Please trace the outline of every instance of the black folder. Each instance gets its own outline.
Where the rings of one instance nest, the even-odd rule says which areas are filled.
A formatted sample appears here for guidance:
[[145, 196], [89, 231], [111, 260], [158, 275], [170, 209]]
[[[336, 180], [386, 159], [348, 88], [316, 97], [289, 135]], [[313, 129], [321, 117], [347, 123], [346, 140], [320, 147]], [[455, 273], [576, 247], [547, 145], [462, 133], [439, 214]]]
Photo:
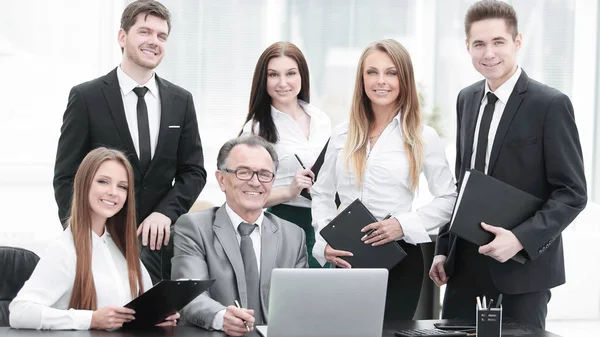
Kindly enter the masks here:
[[369, 224], [378, 221], [359, 199], [356, 199], [333, 219], [329, 224], [320, 231], [321, 236], [327, 241], [332, 248], [339, 250], [343, 250], [352, 252], [354, 256], [350, 257], [341, 257], [351, 264], [353, 268], [384, 268], [391, 269], [403, 259], [407, 254], [396, 241], [375, 247], [369, 244], [365, 244], [361, 239], [365, 234], [360, 230]]
[[[494, 239], [494, 235], [484, 230], [479, 223], [483, 222], [510, 230], [533, 216], [543, 205], [544, 201], [519, 189], [476, 170], [470, 170], [465, 173], [452, 218], [450, 231], [463, 239], [479, 246], [487, 244]], [[522, 251], [513, 258], [516, 262], [525, 263], [526, 259]]]
[[[323, 165], [326, 152], [328, 146], [329, 140], [328, 140], [317, 158], [313, 164], [311, 168], [311, 170], [314, 174], [315, 180], [314, 178], [315, 183], [317, 181], [317, 177], [321, 167]], [[312, 200], [312, 198], [310, 194], [307, 189], [302, 189], [300, 193], [300, 195], [310, 200]]]
[[136, 328], [151, 327], [158, 323], [162, 322], [167, 317], [179, 311], [211, 286], [215, 280], [162, 280], [153, 287], [145, 292], [124, 306], [135, 310], [135, 320], [123, 324], [123, 328]]

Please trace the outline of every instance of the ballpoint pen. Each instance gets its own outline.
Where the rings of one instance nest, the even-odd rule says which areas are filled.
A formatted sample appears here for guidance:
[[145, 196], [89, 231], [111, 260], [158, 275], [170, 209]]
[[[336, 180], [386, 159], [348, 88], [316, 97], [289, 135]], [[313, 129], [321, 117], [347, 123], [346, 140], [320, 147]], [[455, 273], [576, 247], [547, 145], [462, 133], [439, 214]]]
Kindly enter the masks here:
[[[248, 332], [250, 331], [250, 328], [245, 320], [243, 320], [243, 322]], [[242, 309], [238, 301], [236, 300], [234, 301], [237, 308]]]
[[[294, 155], [299, 163], [303, 169], [306, 169], [305, 165], [303, 163], [297, 154], [294, 154]], [[315, 183], [314, 182], [312, 178], [311, 176], [311, 183]]]
[[[377, 229], [372, 229], [362, 237], [361, 240], [363, 240], [374, 232]], [[387, 219], [391, 218], [392, 214], [390, 213], [384, 217], [381, 221], [387, 220]]]

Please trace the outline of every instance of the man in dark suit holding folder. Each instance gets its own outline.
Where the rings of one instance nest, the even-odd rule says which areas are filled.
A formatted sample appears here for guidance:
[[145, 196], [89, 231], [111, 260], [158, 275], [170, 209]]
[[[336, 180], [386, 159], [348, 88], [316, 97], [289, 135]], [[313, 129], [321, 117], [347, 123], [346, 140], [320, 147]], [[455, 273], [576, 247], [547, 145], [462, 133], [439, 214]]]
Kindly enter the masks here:
[[[504, 293], [503, 316], [544, 329], [550, 289], [565, 282], [564, 262], [561, 233], [585, 207], [587, 199], [582, 153], [572, 105], [568, 97], [557, 90], [530, 79], [516, 63], [516, 53], [522, 45], [522, 38], [518, 31], [517, 18], [514, 9], [504, 2], [484, 0], [476, 3], [469, 8], [465, 17], [466, 44], [475, 69], [486, 78], [462, 90], [458, 95], [457, 106], [456, 174], [459, 187], [467, 169], [476, 169], [545, 201], [544, 205], [529, 219], [509, 230], [489, 224], [480, 224], [486, 230], [496, 236], [489, 244], [479, 247], [457, 237], [449, 231], [450, 223], [441, 228], [436, 247], [436, 254], [429, 275], [438, 285], [447, 284], [443, 307], [443, 318], [475, 319], [475, 297], [482, 295], [495, 299], [500, 293]], [[509, 259], [522, 250], [527, 258], [526, 264], [520, 264]], [[489, 202], [494, 202], [494, 195], [489, 195]]]

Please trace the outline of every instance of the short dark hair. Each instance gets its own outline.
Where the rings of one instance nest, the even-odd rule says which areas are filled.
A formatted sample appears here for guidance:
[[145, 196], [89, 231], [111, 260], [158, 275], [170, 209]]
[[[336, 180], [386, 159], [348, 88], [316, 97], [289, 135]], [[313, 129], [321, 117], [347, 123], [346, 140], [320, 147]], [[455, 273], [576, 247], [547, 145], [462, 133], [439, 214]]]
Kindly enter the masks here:
[[469, 7], [465, 16], [465, 31], [467, 38], [469, 38], [471, 26], [475, 22], [476, 22], [488, 19], [504, 19], [507, 29], [511, 33], [513, 40], [515, 39], [518, 34], [518, 21], [516, 12], [512, 6], [502, 1], [494, 0], [482, 0], [475, 3]]
[[[310, 82], [308, 66], [305, 56], [299, 48], [291, 42], [283, 41], [279, 41], [266, 48], [259, 58], [255, 68], [252, 82], [248, 114], [246, 118], [245, 123], [252, 120], [251, 132], [254, 133], [254, 126], [258, 122], [260, 127], [258, 135], [272, 143], [276, 143], [279, 137], [271, 115], [271, 98], [267, 92], [267, 88], [268, 64], [271, 59], [284, 56], [291, 58], [297, 63], [299, 72], [301, 79], [301, 88], [297, 98], [310, 104]], [[241, 130], [240, 135], [244, 132]]]
[[129, 4], [125, 9], [122, 14], [120, 27], [127, 33], [131, 27], [135, 24], [139, 14], [145, 14], [145, 20], [149, 14], [150, 15], [166, 20], [168, 27], [168, 31], [170, 34], [171, 27], [170, 12], [164, 5], [157, 1], [153, 0], [138, 0]]
[[271, 143], [267, 142], [266, 140], [259, 136], [247, 135], [249, 136], [241, 136], [230, 140], [225, 143], [220, 149], [218, 153], [217, 160], [217, 169], [222, 171], [222, 170], [226, 169], [227, 161], [231, 151], [235, 146], [244, 144], [250, 147], [262, 147], [266, 149], [270, 156], [274, 164], [274, 169], [276, 172], [279, 164], [278, 156], [274, 148]]

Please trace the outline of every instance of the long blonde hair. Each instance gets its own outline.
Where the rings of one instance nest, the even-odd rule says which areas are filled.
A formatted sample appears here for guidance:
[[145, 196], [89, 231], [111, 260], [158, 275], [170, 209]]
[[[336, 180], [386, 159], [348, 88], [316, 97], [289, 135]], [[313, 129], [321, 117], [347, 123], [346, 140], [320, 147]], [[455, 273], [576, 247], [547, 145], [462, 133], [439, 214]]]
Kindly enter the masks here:
[[75, 176], [71, 216], [68, 222], [72, 232], [77, 257], [75, 277], [69, 308], [91, 310], [97, 310], [97, 299], [93, 276], [91, 268], [92, 264], [92, 251], [91, 232], [92, 228], [91, 213], [89, 198], [90, 189], [95, 175], [100, 165], [106, 161], [115, 161], [123, 165], [127, 172], [128, 183], [127, 198], [123, 207], [117, 214], [107, 220], [106, 227], [117, 246], [124, 256], [127, 263], [129, 284], [132, 298], [138, 297], [138, 293], [144, 293], [136, 230], [134, 175], [130, 164], [123, 153], [117, 150], [101, 147], [93, 150], [86, 155], [79, 167]]
[[374, 41], [364, 50], [360, 58], [357, 71], [353, 99], [351, 108], [347, 139], [345, 144], [346, 166], [354, 168], [358, 185], [362, 185], [367, 153], [368, 134], [373, 125], [375, 118], [370, 101], [365, 91], [363, 75], [364, 71], [364, 63], [369, 54], [377, 49], [389, 55], [398, 73], [400, 92], [394, 109], [401, 112], [401, 123], [404, 146], [409, 161], [410, 173], [410, 190], [414, 192], [417, 188], [423, 159], [423, 148], [422, 131], [420, 115], [420, 108], [411, 58], [406, 49], [398, 42], [392, 39]]

